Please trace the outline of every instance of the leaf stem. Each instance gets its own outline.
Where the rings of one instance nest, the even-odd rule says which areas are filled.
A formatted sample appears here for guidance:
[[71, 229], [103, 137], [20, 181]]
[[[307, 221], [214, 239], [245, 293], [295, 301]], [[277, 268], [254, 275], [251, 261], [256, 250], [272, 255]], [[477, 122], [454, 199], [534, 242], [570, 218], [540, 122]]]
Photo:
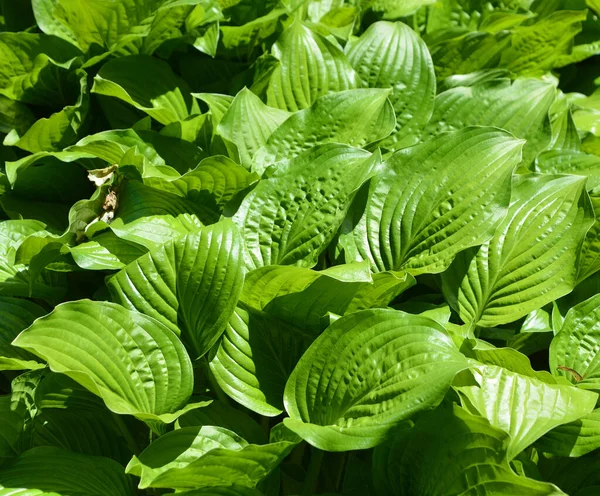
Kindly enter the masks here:
[[311, 450], [311, 456], [307, 473], [303, 488], [302, 496], [310, 496], [314, 494], [320, 471], [321, 465], [324, 455], [324, 451], [320, 450], [316, 448], [312, 447]]
[[126, 441], [127, 445], [132, 452], [137, 456], [141, 453], [141, 451], [137, 443], [123, 420], [120, 415], [113, 413], [112, 412], [112, 416], [119, 431], [123, 436]]

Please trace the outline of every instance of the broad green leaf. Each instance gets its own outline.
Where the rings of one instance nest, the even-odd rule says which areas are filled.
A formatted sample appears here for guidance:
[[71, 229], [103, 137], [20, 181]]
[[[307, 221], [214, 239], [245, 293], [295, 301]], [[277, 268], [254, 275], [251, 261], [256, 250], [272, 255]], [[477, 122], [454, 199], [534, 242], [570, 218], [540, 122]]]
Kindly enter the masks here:
[[600, 448], [600, 410], [596, 409], [577, 420], [556, 427], [543, 436], [536, 442], [535, 447], [540, 451], [553, 454], [557, 456], [580, 457]]
[[272, 167], [268, 178], [263, 178], [253, 190], [245, 197], [233, 219], [240, 229], [245, 243], [245, 258], [247, 267], [251, 269], [268, 265], [296, 265], [306, 267], [315, 266], [319, 256], [333, 239], [348, 209], [357, 189], [372, 175], [380, 159], [378, 154], [372, 155], [365, 151], [339, 144], [319, 145], [288, 161], [279, 163]]
[[364, 211], [356, 203], [349, 217], [353, 230], [341, 236], [340, 247], [344, 248], [346, 261], [369, 260], [374, 271], [405, 270], [412, 274], [441, 272], [448, 267], [458, 252], [488, 240], [505, 215], [509, 203], [511, 174], [520, 160], [523, 142], [498, 129], [473, 127], [439, 136], [423, 144], [394, 154], [384, 164], [384, 171], [371, 181]]
[[228, 323], [219, 344], [210, 360], [210, 368], [217, 382], [226, 394], [245, 407], [264, 416], [272, 417], [283, 413], [283, 394], [286, 382], [296, 364], [314, 337], [288, 321], [283, 321], [266, 313], [239, 304]]
[[361, 80], [346, 58], [341, 48], [334, 42], [312, 31], [297, 20], [282, 33], [272, 49], [273, 55], [281, 62], [272, 73], [267, 90], [267, 104], [273, 107], [291, 111], [297, 111], [311, 106], [318, 97], [333, 92], [360, 87]]
[[218, 155], [213, 155], [202, 160], [198, 166], [180, 177], [169, 180], [162, 178], [151, 177], [144, 180], [145, 184], [154, 188], [163, 190], [185, 198], [197, 204], [201, 204], [217, 213], [221, 213], [226, 204], [237, 194], [249, 186], [258, 179], [257, 175], [249, 172], [244, 168], [226, 157]]
[[87, 270], [118, 270], [145, 254], [146, 250], [140, 245], [125, 240], [118, 237], [113, 232], [104, 232], [96, 236], [90, 241], [82, 243], [78, 245], [70, 247], [70, 252], [76, 264], [80, 267]]
[[3, 55], [0, 61], [0, 94], [17, 101], [47, 106], [52, 102], [52, 105], [67, 105], [73, 102], [68, 102], [69, 95], [63, 93], [66, 88], [60, 87], [73, 59], [81, 54], [78, 49], [56, 37], [47, 35], [22, 32], [15, 33], [1, 32], [0, 37], [0, 49]]
[[56, 496], [63, 495], [114, 496], [130, 496], [134, 493], [130, 479], [124, 474], [122, 466], [115, 461], [104, 457], [88, 456], [69, 452], [59, 448], [51, 447], [37, 447], [22, 454], [11, 463], [0, 469], [0, 496], [7, 496], [15, 495], [22, 496]]
[[457, 130], [469, 125], [494, 126], [507, 130], [516, 137], [527, 140], [523, 148], [523, 160], [526, 165], [530, 164], [538, 154], [550, 144], [551, 136], [551, 126], [548, 113], [555, 97], [556, 89], [552, 84], [535, 79], [517, 79], [512, 85], [507, 81], [477, 84], [473, 86], [452, 88], [438, 95], [436, 99], [434, 112], [426, 130], [426, 135], [433, 136], [445, 132]]
[[37, 120], [34, 114], [28, 106], [20, 102], [8, 98], [0, 94], [0, 133], [8, 134], [11, 130], [15, 129], [19, 133], [24, 133]]
[[47, 371], [44, 376], [35, 386], [34, 393], [36, 408], [41, 411], [54, 409], [63, 410], [74, 410], [91, 413], [102, 411], [106, 408], [101, 398], [91, 392], [83, 386], [66, 375]]
[[454, 75], [462, 75], [497, 67], [502, 54], [510, 44], [511, 40], [510, 31], [501, 31], [497, 33], [477, 32], [471, 32], [449, 39], [443, 38], [439, 41], [429, 45], [436, 75], [439, 81]]
[[258, 423], [251, 417], [247, 414], [221, 401], [214, 401], [206, 407], [193, 410], [181, 416], [176, 422], [176, 428], [199, 426], [215, 426], [222, 427], [234, 432], [239, 436], [250, 443], [259, 444], [265, 444], [267, 440], [266, 434]]
[[139, 311], [156, 319], [182, 338], [194, 359], [203, 356], [218, 339], [232, 314], [242, 289], [244, 275], [241, 240], [238, 231], [229, 220], [203, 228], [198, 231], [171, 242], [137, 259], [109, 280], [107, 284], [113, 300], [130, 309]]
[[149, 216], [162, 216], [169, 215], [176, 218], [182, 214], [193, 214], [206, 224], [218, 221], [219, 215], [211, 209], [198, 202], [195, 202], [166, 191], [149, 187], [138, 181], [127, 181], [117, 193], [118, 203], [115, 220], [121, 220], [125, 225]]
[[467, 363], [443, 328], [433, 320], [393, 310], [379, 309], [357, 312], [335, 321], [311, 346], [299, 361], [287, 383], [285, 391], [285, 407], [291, 418], [284, 421], [285, 425], [316, 447], [330, 451], [340, 451], [369, 448], [383, 442], [394, 428], [417, 412], [433, 407], [442, 400], [456, 374], [467, 367]]
[[8, 262], [0, 261], [0, 296], [34, 298], [40, 299], [50, 303], [55, 304], [63, 300], [67, 292], [67, 282], [63, 274], [51, 271], [44, 271], [34, 278], [28, 268], [23, 264], [16, 264]]
[[535, 168], [536, 172], [541, 172], [547, 174], [571, 174], [589, 177], [585, 187], [590, 191], [600, 185], [600, 157], [590, 154], [568, 150], [549, 150], [540, 154], [536, 159]]
[[380, 21], [370, 25], [360, 37], [346, 46], [346, 54], [349, 61], [365, 84], [373, 88], [393, 88], [389, 97], [396, 114], [396, 123], [393, 134], [380, 144], [387, 148], [396, 149], [415, 144], [418, 140], [425, 125], [431, 116], [433, 109], [436, 86], [432, 60], [426, 45], [409, 27], [399, 21], [395, 23]]
[[11, 264], [15, 262], [16, 251], [26, 238], [37, 232], [43, 231], [45, 226], [42, 222], [31, 220], [5, 220], [0, 223], [0, 260], [6, 261]]
[[3, 317], [0, 321], [0, 370], [12, 370], [33, 369], [45, 366], [37, 361], [38, 358], [24, 350], [12, 346], [11, 343], [16, 336], [23, 330], [31, 325], [36, 318], [43, 316], [46, 312], [41, 307], [34, 303], [26, 300], [6, 297], [0, 297], [0, 313]]
[[148, 56], [136, 55], [114, 59], [103, 65], [94, 79], [93, 93], [118, 98], [144, 112], [162, 124], [167, 124], [184, 119], [190, 115], [194, 109], [195, 102], [190, 93], [186, 83], [175, 75], [167, 63]]
[[176, 0], [123, 0], [107, 1], [85, 0], [32, 0], [33, 8], [37, 24], [44, 33], [55, 35], [79, 47], [83, 52], [112, 50], [124, 45], [128, 42], [151, 34], [156, 28], [154, 21], [160, 10], [179, 5], [192, 5], [200, 2], [191, 0], [180, 1]]
[[475, 414], [485, 417], [491, 425], [510, 434], [507, 456], [511, 459], [543, 435], [558, 425], [569, 423], [589, 414], [594, 408], [599, 395], [591, 392], [581, 390], [569, 385], [551, 384], [532, 377], [513, 372], [495, 365], [475, 365], [471, 370], [476, 381], [476, 385], [461, 385], [455, 387], [463, 399], [464, 406]]
[[[596, 190], [589, 193], [589, 195], [596, 220], [587, 233], [582, 248], [580, 265], [578, 277], [579, 282], [584, 280], [595, 273], [600, 269], [600, 190]], [[594, 183], [596, 178], [588, 176], [588, 183]]]
[[395, 297], [415, 283], [413, 278], [405, 273], [383, 273], [372, 276], [367, 263], [359, 263], [336, 266], [320, 272], [300, 267], [288, 266], [268, 266], [257, 269], [246, 275], [243, 292], [240, 299], [246, 305], [265, 312], [272, 316], [295, 325], [310, 333], [317, 333], [323, 330], [323, 322], [328, 312], [341, 315], [355, 311], [379, 306], [384, 307]]
[[163, 435], [142, 452], [139, 457], [134, 456], [125, 471], [140, 477], [139, 487], [167, 487], [177, 489], [192, 489], [196, 487], [217, 485], [232, 483], [253, 487], [270, 473], [293, 448], [299, 440], [293, 439], [262, 445], [249, 444], [233, 432], [225, 428], [213, 426], [185, 427]]
[[574, 38], [581, 30], [581, 22], [586, 19], [587, 12], [583, 10], [559, 10], [529, 26], [521, 26], [512, 33], [510, 46], [502, 52], [499, 65], [508, 69], [512, 72], [519, 75], [541, 75], [560, 64], [561, 55], [566, 54], [571, 50]]
[[395, 122], [394, 111], [388, 99], [391, 90], [381, 89], [353, 89], [325, 95], [316, 99], [310, 107], [295, 113], [273, 131], [255, 157], [252, 164], [252, 169], [261, 174], [268, 165], [295, 156], [317, 145], [327, 143], [342, 143], [357, 147], [365, 147], [386, 137], [393, 131]]
[[147, 215], [126, 224], [125, 224], [118, 218], [110, 224], [110, 229], [121, 239], [138, 244], [150, 250], [157, 249], [168, 242], [185, 235], [197, 231], [203, 226], [197, 217], [189, 214], [181, 214], [174, 216], [168, 215]]
[[135, 415], [142, 420], [172, 422], [177, 417], [176, 412], [185, 406], [192, 392], [193, 385], [192, 364], [182, 344], [174, 333], [156, 320], [139, 313], [130, 311], [114, 303], [83, 300], [61, 304], [53, 312], [38, 320], [15, 339], [14, 345], [32, 352], [47, 361], [53, 371], [66, 374], [103, 399], [109, 409], [116, 413]]
[[270, 135], [291, 115], [287, 112], [267, 106], [253, 93], [245, 87], [236, 96], [228, 109], [223, 116], [217, 128], [217, 133], [227, 140], [225, 143], [229, 151], [229, 155], [240, 163], [247, 169], [252, 169], [252, 159], [257, 150], [266, 143]]
[[87, 74], [82, 70], [78, 70], [72, 73], [73, 79], [79, 80], [79, 95], [74, 103], [65, 107], [47, 118], [40, 118], [21, 134], [15, 128], [5, 137], [4, 144], [8, 146], [15, 146], [32, 153], [44, 151], [59, 151], [76, 141], [87, 118], [89, 107], [89, 97], [87, 83]]
[[375, 449], [373, 465], [373, 476], [382, 493], [397, 496], [410, 496], [416, 494], [425, 494], [433, 496], [445, 496], [450, 494], [471, 495], [552, 496], [566, 495], [554, 485], [517, 475], [511, 468], [506, 458], [510, 436], [493, 426], [484, 418], [470, 414], [456, 405], [452, 409], [441, 408], [417, 421], [416, 425], [410, 432], [397, 435], [388, 443]]
[[384, 19], [395, 19], [407, 16], [413, 13], [422, 7], [435, 3], [438, 0], [368, 0], [364, 3], [376, 12], [380, 13]]
[[585, 188], [585, 179], [578, 176], [562, 176], [527, 174], [514, 177], [513, 194], [509, 211], [491, 240], [482, 245], [459, 254], [451, 267], [442, 277], [442, 288], [447, 301], [459, 314], [463, 322], [490, 327], [514, 321], [532, 311], [570, 292], [576, 284], [580, 249], [586, 233], [592, 224], [593, 218], [589, 201]]
[[597, 350], [600, 346], [600, 295], [596, 295], [571, 308], [567, 313], [561, 329], [554, 338], [550, 347], [550, 370], [554, 375], [566, 377], [574, 384], [586, 389], [600, 390], [600, 354]]

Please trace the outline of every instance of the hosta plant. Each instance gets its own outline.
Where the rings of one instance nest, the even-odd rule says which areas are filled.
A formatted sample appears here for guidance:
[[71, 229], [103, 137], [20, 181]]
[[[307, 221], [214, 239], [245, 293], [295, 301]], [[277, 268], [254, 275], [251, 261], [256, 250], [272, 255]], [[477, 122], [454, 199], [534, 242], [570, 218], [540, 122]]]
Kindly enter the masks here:
[[340, 495], [351, 496], [600, 495], [600, 87], [600, 1], [589, 0], [0, 0], [0, 496], [219, 496]]

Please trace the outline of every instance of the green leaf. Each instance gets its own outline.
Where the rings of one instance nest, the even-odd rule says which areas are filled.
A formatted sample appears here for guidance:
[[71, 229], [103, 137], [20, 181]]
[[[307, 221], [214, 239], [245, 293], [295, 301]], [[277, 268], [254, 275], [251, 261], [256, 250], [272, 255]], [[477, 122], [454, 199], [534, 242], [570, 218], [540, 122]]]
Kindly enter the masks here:
[[268, 178], [264, 179], [245, 197], [233, 219], [240, 229], [245, 243], [245, 258], [248, 269], [268, 265], [297, 265], [310, 268], [315, 265], [319, 256], [331, 241], [342, 222], [357, 189], [369, 178], [380, 159], [378, 155], [372, 155], [362, 150], [339, 144], [319, 145], [289, 161], [282, 162], [273, 167]]
[[569, 385], [548, 383], [536, 378], [516, 373], [495, 365], [475, 365], [471, 370], [476, 381], [476, 385], [460, 385], [455, 387], [463, 399], [464, 406], [475, 414], [485, 417], [491, 425], [510, 434], [507, 456], [511, 459], [543, 435], [555, 427], [578, 419], [594, 410], [598, 395], [592, 392], [580, 390]]
[[392, 310], [377, 309], [357, 312], [335, 321], [311, 346], [299, 361], [285, 388], [285, 406], [291, 418], [284, 421], [288, 427], [316, 447], [330, 451], [339, 451], [370, 448], [383, 442], [394, 428], [417, 412], [433, 407], [442, 400], [457, 372], [467, 367], [467, 363], [443, 328], [433, 320]]
[[378, 89], [355, 89], [333, 93], [317, 98], [310, 107], [295, 113], [272, 132], [252, 162], [252, 170], [262, 173], [267, 166], [282, 160], [295, 156], [320, 144], [329, 143], [342, 143], [357, 147], [365, 147], [386, 137], [393, 131], [395, 123], [394, 110], [387, 98], [390, 94], [390, 90]]
[[573, 457], [580, 457], [600, 448], [600, 410], [596, 409], [577, 420], [556, 427], [543, 436], [536, 442], [535, 447], [540, 451], [558, 456]]
[[380, 144], [387, 148], [396, 149], [415, 144], [420, 136], [422, 131], [432, 114], [436, 89], [434, 69], [430, 54], [424, 42], [407, 26], [400, 22], [394, 23], [382, 21], [371, 24], [359, 38], [346, 46], [346, 54], [350, 63], [367, 86], [373, 88], [393, 88], [389, 97], [396, 114], [396, 123], [393, 134]]
[[12, 340], [22, 331], [31, 325], [35, 319], [42, 316], [46, 313], [41, 307], [30, 301], [14, 298], [0, 297], [0, 313], [3, 316], [0, 322], [0, 370], [16, 370], [42, 368], [44, 365], [38, 362], [37, 357], [21, 349], [15, 347], [11, 345]]
[[414, 278], [405, 273], [383, 273], [371, 275], [368, 264], [361, 263], [336, 266], [319, 272], [301, 267], [285, 266], [268, 266], [257, 269], [246, 275], [243, 292], [240, 299], [244, 304], [301, 328], [307, 332], [316, 334], [324, 329], [323, 323], [329, 312], [341, 315], [364, 309], [375, 307], [384, 307], [403, 291], [415, 283]]
[[442, 288], [447, 301], [459, 314], [463, 322], [490, 327], [514, 321], [532, 311], [570, 292], [576, 284], [579, 253], [584, 238], [593, 221], [589, 200], [585, 190], [585, 179], [577, 176], [559, 176], [532, 174], [527, 174], [514, 177], [513, 195], [508, 213], [491, 240], [482, 245], [459, 254], [452, 266], [442, 277]]
[[[600, 190], [596, 190], [589, 193], [589, 195], [596, 220], [586, 235], [582, 248], [580, 265], [578, 277], [578, 282], [582, 281], [590, 276], [600, 270]], [[588, 183], [595, 183], [595, 177], [588, 177]]]
[[189, 214], [181, 214], [176, 216], [168, 215], [147, 215], [126, 224], [123, 223], [121, 219], [117, 219], [110, 224], [110, 229], [121, 239], [141, 245], [150, 250], [158, 249], [161, 246], [172, 240], [197, 231], [203, 226], [197, 217]]
[[105, 232], [93, 237], [91, 241], [82, 243], [76, 246], [70, 247], [70, 252], [76, 264], [80, 267], [87, 270], [118, 270], [122, 268], [127, 264], [132, 262], [146, 253], [146, 251], [141, 245], [123, 240], [111, 232]]
[[9, 263], [14, 263], [17, 251], [20, 245], [30, 236], [37, 232], [43, 231], [45, 226], [43, 223], [35, 220], [5, 220], [0, 223], [0, 259]]
[[142, 452], [138, 457], [134, 456], [126, 468], [126, 472], [141, 477], [139, 488], [154, 487], [167, 487], [177, 489], [190, 489], [195, 487], [220, 485], [230, 483], [253, 487], [270, 473], [300, 440], [284, 440], [264, 445], [249, 444], [233, 432], [221, 427], [209, 426], [181, 428], [163, 435]]
[[53, 371], [66, 374], [103, 399], [109, 409], [116, 413], [135, 415], [142, 420], [171, 422], [177, 417], [176, 412], [185, 406], [192, 392], [193, 379], [191, 362], [183, 346], [175, 334], [156, 320], [112, 303], [83, 300], [61, 304], [22, 333], [12, 342], [15, 346], [28, 350], [47, 361]]
[[214, 225], [202, 228], [197, 233], [189, 234], [139, 258], [110, 279], [107, 284], [113, 300], [130, 309], [139, 311], [156, 319], [182, 338], [194, 359], [203, 356], [219, 338], [233, 312], [241, 292], [244, 277], [241, 240], [238, 231], [229, 220]]
[[281, 62], [272, 72], [267, 91], [267, 104], [273, 107], [291, 111], [297, 111], [311, 106], [318, 97], [331, 92], [340, 91], [359, 87], [361, 82], [359, 77], [349, 63], [340, 47], [335, 43], [304, 26], [300, 21], [296, 20], [282, 34], [273, 47], [272, 53]]
[[229, 151], [229, 155], [240, 163], [247, 169], [252, 169], [252, 159], [256, 151], [267, 142], [270, 135], [291, 115], [287, 112], [267, 106], [250, 89], [244, 88], [238, 93], [218, 124], [217, 131], [226, 141], [226, 145]]
[[572, 307], [567, 313], [561, 329], [554, 338], [550, 347], [550, 369], [553, 374], [565, 377], [578, 386], [587, 389], [600, 390], [600, 353], [597, 352], [597, 348], [600, 344], [600, 310], [598, 306], [600, 302], [600, 296], [596, 295]]
[[95, 457], [72, 453], [59, 448], [49, 447], [38, 447], [25, 452], [11, 463], [0, 470], [0, 495], [5, 496], [15, 495], [24, 496], [86, 495], [93, 496], [130, 496], [134, 493], [130, 479], [123, 473], [123, 467], [113, 460], [103, 457]]
[[498, 129], [473, 127], [441, 135], [413, 148], [395, 153], [384, 163], [384, 172], [371, 181], [364, 209], [356, 202], [349, 220], [355, 227], [348, 233], [344, 232], [340, 240], [340, 247], [345, 249], [346, 261], [369, 260], [373, 270], [405, 270], [412, 274], [441, 272], [447, 268], [458, 252], [488, 240], [505, 215], [509, 203], [511, 174], [520, 160], [523, 142]]
[[64, 97], [70, 98], [68, 94], [64, 94], [65, 89], [62, 85], [66, 70], [71, 64], [72, 60], [80, 54], [79, 50], [56, 37], [24, 32], [13, 33], [3, 32], [0, 36], [0, 49], [3, 54], [0, 64], [0, 93], [8, 98], [22, 102], [48, 106], [50, 102], [57, 106], [69, 104]]
[[511, 85], [508, 81], [486, 82], [467, 87], [461, 86], [444, 91], [436, 97], [435, 108], [431, 120], [426, 129], [426, 135], [431, 136], [473, 125], [500, 127], [508, 131], [516, 137], [527, 140], [523, 148], [523, 161], [526, 166], [530, 164], [540, 152], [550, 144], [551, 130], [549, 111], [555, 97], [556, 89], [552, 84], [535, 79], [518, 79]]
[[57, 36], [77, 46], [84, 52], [102, 50], [112, 50], [125, 45], [129, 42], [152, 34], [157, 28], [154, 22], [160, 10], [179, 5], [192, 5], [200, 2], [191, 0], [180, 2], [173, 0], [162, 1], [158, 0], [119, 0], [108, 2], [99, 2], [92, 0], [32, 0], [33, 8], [37, 23], [41, 30], [45, 33]]
[[11, 130], [15, 129], [19, 133], [24, 133], [37, 120], [34, 114], [27, 105], [8, 98], [0, 94], [0, 133], [8, 134]]
[[143, 180], [145, 184], [154, 188], [163, 190], [185, 198], [197, 204], [201, 204], [216, 213], [221, 213], [228, 202], [236, 195], [248, 187], [259, 178], [256, 174], [248, 172], [247, 170], [226, 157], [217, 155], [205, 158], [192, 170], [177, 178], [170, 180], [163, 178], [151, 177]]
[[582, 152], [567, 150], [549, 150], [540, 154], [537, 158], [535, 165], [536, 172], [541, 172], [547, 174], [571, 174], [589, 177], [585, 187], [590, 191], [600, 185], [600, 157]]
[[314, 338], [301, 329], [288, 321], [283, 321], [266, 313], [239, 304], [228, 323], [217, 349], [210, 359], [210, 368], [217, 382], [226, 394], [245, 407], [264, 416], [272, 417], [283, 413], [283, 394], [286, 382], [296, 364]]
[[399, 1], [395, 0], [368, 0], [364, 3], [376, 12], [381, 13], [384, 19], [395, 19], [407, 16], [413, 13], [422, 7], [435, 3], [438, 0], [403, 0]]
[[176, 422], [176, 428], [199, 426], [216, 426], [224, 428], [234, 432], [243, 439], [255, 444], [265, 444], [267, 440], [266, 434], [258, 423], [251, 417], [245, 413], [221, 401], [214, 401], [207, 406], [193, 410], [181, 416]]
[[484, 418], [470, 414], [458, 406], [452, 408], [441, 408], [419, 420], [414, 428], [406, 434], [402, 433], [374, 451], [373, 474], [375, 483], [388, 492], [382, 493], [397, 496], [407, 496], [415, 494], [424, 494], [439, 496], [454, 494], [469, 495], [473, 494], [528, 496], [560, 496], [565, 494], [554, 485], [519, 476], [513, 472], [506, 458], [509, 439], [507, 434], [494, 427]]
[[174, 122], [185, 119], [193, 112], [195, 103], [185, 82], [176, 76], [167, 63], [151, 57], [142, 55], [136, 55], [114, 59], [103, 65], [94, 79], [93, 93], [117, 98], [146, 113], [160, 123], [165, 125]]
[[79, 83], [79, 95], [74, 103], [65, 107], [60, 111], [53, 114], [48, 118], [41, 118], [31, 125], [26, 131], [21, 134], [15, 129], [6, 136], [4, 144], [8, 146], [15, 146], [32, 153], [44, 151], [59, 151], [76, 141], [86, 120], [89, 108], [89, 97], [87, 83], [87, 74], [82, 70], [78, 70], [71, 74]]
[[561, 65], [561, 55], [569, 53], [572, 47], [574, 38], [581, 30], [581, 22], [586, 19], [587, 14], [586, 10], [559, 10], [529, 26], [521, 26], [514, 31], [511, 37], [511, 45], [501, 54], [500, 65], [519, 75], [541, 75], [553, 68]]

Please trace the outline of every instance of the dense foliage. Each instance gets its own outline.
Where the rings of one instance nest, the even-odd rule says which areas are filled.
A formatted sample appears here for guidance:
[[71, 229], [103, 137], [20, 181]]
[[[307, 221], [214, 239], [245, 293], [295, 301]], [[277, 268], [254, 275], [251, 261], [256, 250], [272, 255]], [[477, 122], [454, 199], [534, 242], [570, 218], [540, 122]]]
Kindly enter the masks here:
[[361, 496], [544, 495], [600, 495], [600, 116], [600, 4], [599, 0], [0, 0], [0, 285], [0, 496], [114, 496], [167, 494], [229, 496], [337, 494]]

